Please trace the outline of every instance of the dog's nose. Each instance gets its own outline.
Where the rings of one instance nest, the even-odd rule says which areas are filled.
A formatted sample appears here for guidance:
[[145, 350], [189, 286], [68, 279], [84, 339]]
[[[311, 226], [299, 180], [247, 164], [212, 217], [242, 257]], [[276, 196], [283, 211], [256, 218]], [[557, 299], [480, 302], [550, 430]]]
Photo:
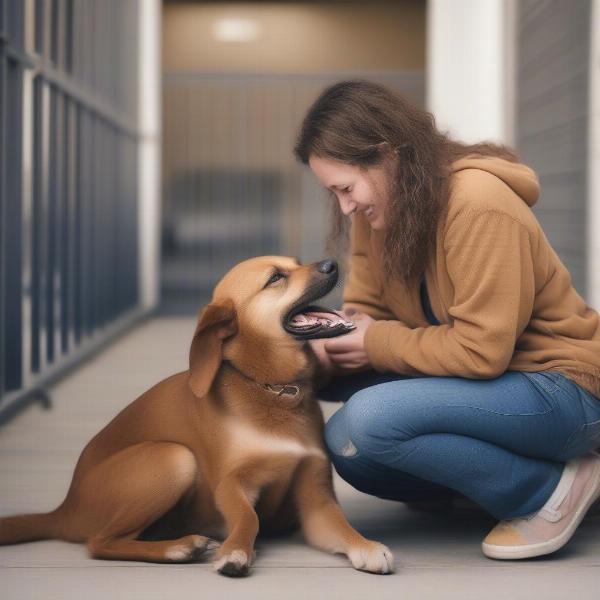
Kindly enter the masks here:
[[318, 272], [326, 274], [330, 274], [337, 270], [337, 264], [335, 260], [330, 259], [326, 259], [317, 264], [317, 270]]

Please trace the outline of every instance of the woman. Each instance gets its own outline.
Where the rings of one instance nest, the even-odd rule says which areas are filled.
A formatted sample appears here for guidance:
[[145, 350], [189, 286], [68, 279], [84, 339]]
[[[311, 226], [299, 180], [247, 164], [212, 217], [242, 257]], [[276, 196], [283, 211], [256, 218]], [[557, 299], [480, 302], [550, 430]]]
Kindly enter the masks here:
[[333, 380], [319, 392], [321, 398], [346, 402], [326, 424], [326, 443], [337, 472], [357, 489], [383, 498], [411, 501], [467, 496], [500, 521], [481, 543], [485, 556], [501, 559], [525, 558], [554, 552], [568, 541], [594, 501], [600, 496], [600, 454], [592, 451], [600, 446], [600, 319], [572, 287], [569, 273], [548, 242], [531, 209], [540, 193], [536, 175], [507, 148], [490, 144], [464, 145], [437, 131], [432, 115], [415, 107], [384, 86], [361, 80], [338, 83], [325, 90], [310, 108], [302, 124], [294, 153], [332, 194], [337, 215], [334, 240], [351, 218], [351, 253], [343, 309], [353, 316], [357, 329], [337, 339], [311, 341], [320, 363]]

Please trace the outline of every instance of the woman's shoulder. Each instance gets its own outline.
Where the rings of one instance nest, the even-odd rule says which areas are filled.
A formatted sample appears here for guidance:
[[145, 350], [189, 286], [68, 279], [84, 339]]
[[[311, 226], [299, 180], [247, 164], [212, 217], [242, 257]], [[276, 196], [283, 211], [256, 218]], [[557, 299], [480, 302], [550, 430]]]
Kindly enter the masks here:
[[519, 187], [520, 181], [512, 181], [486, 169], [474, 167], [469, 167], [454, 171], [451, 176], [450, 183], [450, 192], [448, 200], [448, 210], [446, 222], [449, 224], [456, 219], [463, 219], [470, 220], [483, 213], [502, 213], [532, 230], [537, 229], [537, 221], [530, 207], [537, 199], [537, 193], [532, 201], [532, 195], [527, 196]]

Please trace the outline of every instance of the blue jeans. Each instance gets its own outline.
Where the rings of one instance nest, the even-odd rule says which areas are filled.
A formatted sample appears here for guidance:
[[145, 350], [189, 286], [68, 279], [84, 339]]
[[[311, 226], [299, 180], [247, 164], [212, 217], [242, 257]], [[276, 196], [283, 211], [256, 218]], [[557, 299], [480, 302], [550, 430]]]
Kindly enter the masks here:
[[405, 377], [392, 373], [382, 374], [371, 370], [335, 378], [317, 394], [320, 399], [346, 402], [328, 421], [325, 428], [325, 441], [332, 462], [340, 476], [360, 491], [383, 498], [409, 502], [463, 496], [475, 502], [497, 519], [506, 519], [535, 512], [544, 505], [557, 485], [566, 461], [600, 447], [600, 400], [559, 372], [507, 372], [495, 379], [477, 380], [454, 377]]

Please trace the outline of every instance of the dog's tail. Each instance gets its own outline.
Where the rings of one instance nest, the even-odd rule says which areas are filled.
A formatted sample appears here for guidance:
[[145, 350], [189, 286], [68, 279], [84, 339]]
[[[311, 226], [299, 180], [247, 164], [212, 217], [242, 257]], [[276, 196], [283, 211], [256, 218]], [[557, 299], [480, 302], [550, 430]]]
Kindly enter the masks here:
[[14, 544], [22, 542], [27, 542], [39, 540], [62, 538], [63, 520], [63, 516], [60, 507], [50, 513], [23, 514], [0, 518], [0, 545]]

